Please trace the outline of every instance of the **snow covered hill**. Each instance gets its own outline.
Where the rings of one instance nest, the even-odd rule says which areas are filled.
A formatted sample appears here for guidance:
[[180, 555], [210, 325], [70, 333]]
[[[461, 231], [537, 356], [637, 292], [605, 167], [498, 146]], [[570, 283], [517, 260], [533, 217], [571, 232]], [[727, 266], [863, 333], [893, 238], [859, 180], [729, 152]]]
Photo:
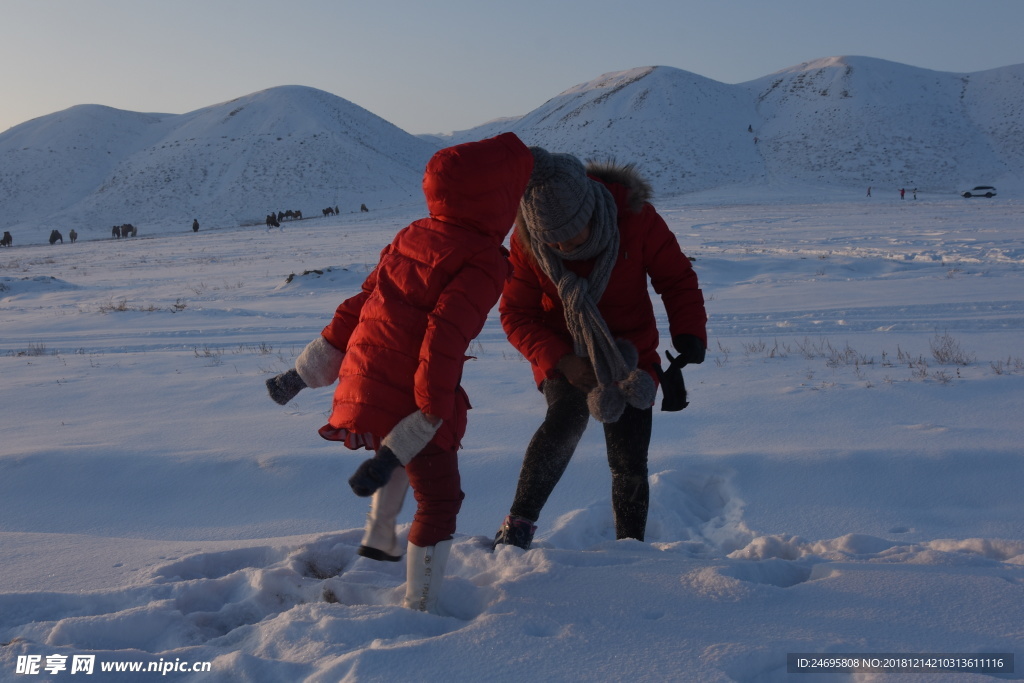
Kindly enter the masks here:
[[683, 191], [743, 183], [762, 182], [765, 169], [746, 127], [755, 122], [756, 111], [746, 91], [670, 67], [646, 67], [605, 75], [565, 91], [515, 122], [504, 120], [453, 135], [454, 142], [475, 139], [510, 129], [527, 142], [557, 151], [569, 152], [586, 159], [610, 157], [637, 163], [660, 194], [676, 194]]
[[812, 182], [919, 187], [930, 190], [955, 190], [959, 185], [995, 182], [1008, 175], [1021, 175], [1024, 143], [1024, 64], [974, 75], [942, 73], [864, 57], [819, 59], [746, 84], [745, 88], [754, 95], [759, 118], [755, 127], [768, 176]]
[[816, 186], [904, 186], [944, 192], [983, 182], [1019, 186], [1024, 173], [1024, 63], [974, 74], [943, 73], [865, 57], [835, 57], [808, 62], [744, 84], [726, 85], [675, 68], [658, 66], [607, 74], [563, 92], [535, 110], [517, 119], [505, 119], [451, 135], [453, 142], [477, 138], [510, 129], [529, 143], [576, 154], [584, 158], [610, 156], [637, 162], [662, 196], [732, 185], [761, 184], [770, 187]]
[[743, 84], [727, 85], [669, 66], [644, 67], [604, 75], [568, 89], [531, 112], [443, 136], [413, 136], [341, 97], [307, 87], [281, 86], [182, 115], [134, 113], [85, 104], [27, 122], [0, 134], [0, 203], [16, 244], [43, 242], [51, 229], [76, 229], [84, 238], [109, 236], [110, 225], [132, 223], [144, 234], [189, 228], [194, 217], [209, 228], [260, 222], [269, 211], [300, 210], [307, 217], [334, 205], [347, 214], [365, 203], [371, 210], [421, 204], [420, 185], [423, 164], [438, 147], [512, 130], [527, 142], [587, 158], [611, 157], [637, 163], [661, 197], [717, 188], [757, 186], [776, 193], [819, 192], [830, 185], [896, 191], [899, 186], [946, 194], [977, 184], [996, 184], [1003, 193], [1024, 191], [1024, 64], [971, 74], [937, 72], [866, 57], [833, 57], [805, 63]]
[[94, 105], [78, 106], [16, 126], [0, 136], [0, 185], [8, 229], [24, 228], [39, 237], [50, 230], [76, 228], [84, 237], [109, 235], [110, 226], [128, 222], [142, 227], [142, 234], [190, 226], [193, 218], [208, 226], [233, 226], [262, 219], [271, 211], [300, 210], [307, 216], [335, 206], [346, 213], [359, 210], [361, 203], [373, 208], [422, 201], [419, 189], [423, 166], [436, 147], [407, 133], [342, 98], [312, 88], [287, 86], [269, 89], [183, 115], [132, 113]]

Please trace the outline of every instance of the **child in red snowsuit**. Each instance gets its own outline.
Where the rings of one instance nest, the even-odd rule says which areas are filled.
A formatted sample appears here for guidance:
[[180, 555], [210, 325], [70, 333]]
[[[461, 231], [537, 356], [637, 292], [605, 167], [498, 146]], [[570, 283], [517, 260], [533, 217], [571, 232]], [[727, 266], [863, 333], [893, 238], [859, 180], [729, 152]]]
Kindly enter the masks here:
[[[295, 371], [306, 386], [326, 386], [338, 381], [329, 423], [319, 430], [324, 439], [343, 441], [348, 447], [373, 449], [377, 453], [360, 467], [349, 482], [358, 495], [374, 495], [360, 554], [374, 559], [400, 561], [401, 549], [395, 535], [395, 520], [410, 484], [418, 505], [408, 537], [406, 607], [435, 612], [439, 588], [462, 501], [457, 455], [470, 405], [459, 382], [469, 343], [479, 333], [511, 272], [503, 242], [514, 222], [517, 208], [533, 167], [532, 152], [512, 133], [492, 138], [439, 150], [427, 164], [422, 185], [430, 214], [403, 229], [382, 252], [377, 267], [364, 282], [360, 292], [339, 305], [331, 322], [297, 359]], [[267, 384], [271, 391], [289, 391], [278, 377]]]

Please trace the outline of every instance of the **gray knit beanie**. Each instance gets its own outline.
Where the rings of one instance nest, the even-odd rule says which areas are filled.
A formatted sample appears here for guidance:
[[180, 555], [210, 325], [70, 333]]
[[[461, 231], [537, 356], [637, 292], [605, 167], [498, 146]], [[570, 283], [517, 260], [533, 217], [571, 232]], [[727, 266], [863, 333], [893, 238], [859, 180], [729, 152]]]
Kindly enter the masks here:
[[592, 215], [596, 199], [592, 184], [586, 174], [583, 164], [574, 156], [567, 154], [553, 154], [540, 147], [529, 147], [535, 160], [531, 177], [521, 201], [520, 208], [532, 237], [549, 244], [565, 241], [574, 237], [584, 229]]

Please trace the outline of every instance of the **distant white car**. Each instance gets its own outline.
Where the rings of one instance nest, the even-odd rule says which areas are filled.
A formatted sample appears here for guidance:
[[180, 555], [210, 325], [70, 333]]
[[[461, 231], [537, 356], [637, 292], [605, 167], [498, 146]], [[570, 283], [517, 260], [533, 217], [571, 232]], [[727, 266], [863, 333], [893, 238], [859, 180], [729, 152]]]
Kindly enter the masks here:
[[996, 188], [991, 186], [977, 186], [972, 189], [962, 192], [961, 195], [966, 198], [969, 198], [977, 196], [982, 196], [989, 198], [996, 196]]

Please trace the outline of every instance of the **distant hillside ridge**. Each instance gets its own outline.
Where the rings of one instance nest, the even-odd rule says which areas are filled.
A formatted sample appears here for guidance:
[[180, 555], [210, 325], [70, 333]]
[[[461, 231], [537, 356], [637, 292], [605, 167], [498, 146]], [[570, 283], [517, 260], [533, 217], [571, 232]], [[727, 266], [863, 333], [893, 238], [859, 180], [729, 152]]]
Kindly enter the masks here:
[[524, 116], [496, 121], [439, 139], [444, 143], [484, 137], [500, 130], [512, 130], [530, 144], [589, 158], [613, 157], [638, 163], [660, 195], [672, 195], [730, 185], [903, 186], [951, 193], [967, 183], [1008, 181], [1018, 185], [1024, 177], [1024, 64], [970, 74], [938, 72], [867, 57], [831, 57], [801, 64], [746, 83], [728, 86], [670, 66], [645, 67], [607, 74], [568, 89]]
[[89, 233], [127, 222], [161, 230], [192, 223], [193, 217], [208, 225], [236, 225], [261, 220], [272, 211], [298, 210], [307, 215], [335, 205], [343, 212], [357, 211], [363, 203], [372, 209], [396, 204], [422, 202], [421, 185], [423, 167], [438, 146], [411, 135], [358, 106], [326, 92], [298, 85], [272, 88], [186, 114], [140, 114], [93, 105], [78, 106], [21, 124], [0, 135], [0, 187], [7, 226], [35, 228], [40, 231], [67, 226]]
[[414, 136], [349, 101], [318, 89], [290, 85], [272, 88], [185, 114], [134, 113], [97, 105], [81, 105], [23, 123], [0, 134], [0, 198], [8, 230], [28, 231], [36, 242], [53, 228], [75, 228], [84, 236], [99, 235], [124, 222], [142, 226], [142, 233], [181, 229], [197, 217], [203, 225], [226, 226], [260, 222], [268, 212], [291, 210], [317, 215], [328, 206], [347, 212], [422, 204], [421, 183], [424, 164], [439, 147], [513, 131], [529, 144], [588, 158], [636, 163], [661, 198], [712, 189], [745, 187], [785, 191], [831, 187], [917, 188], [927, 192], [951, 193], [976, 184], [997, 184], [1024, 191], [1024, 64], [966, 74], [933, 71], [868, 57], [846, 56], [813, 60], [745, 83], [728, 85], [673, 67], [651, 66], [605, 74], [567, 89], [525, 115], [502, 118], [471, 129], [438, 136]]
[[1024, 64], [977, 74], [954, 74], [925, 70], [867, 57], [841, 57], [813, 61], [743, 85], [754, 98], [758, 116], [759, 145], [768, 177], [799, 181], [890, 186], [917, 186], [931, 190], [956, 190], [960, 185], [1024, 175], [1021, 152], [1024, 147]]

